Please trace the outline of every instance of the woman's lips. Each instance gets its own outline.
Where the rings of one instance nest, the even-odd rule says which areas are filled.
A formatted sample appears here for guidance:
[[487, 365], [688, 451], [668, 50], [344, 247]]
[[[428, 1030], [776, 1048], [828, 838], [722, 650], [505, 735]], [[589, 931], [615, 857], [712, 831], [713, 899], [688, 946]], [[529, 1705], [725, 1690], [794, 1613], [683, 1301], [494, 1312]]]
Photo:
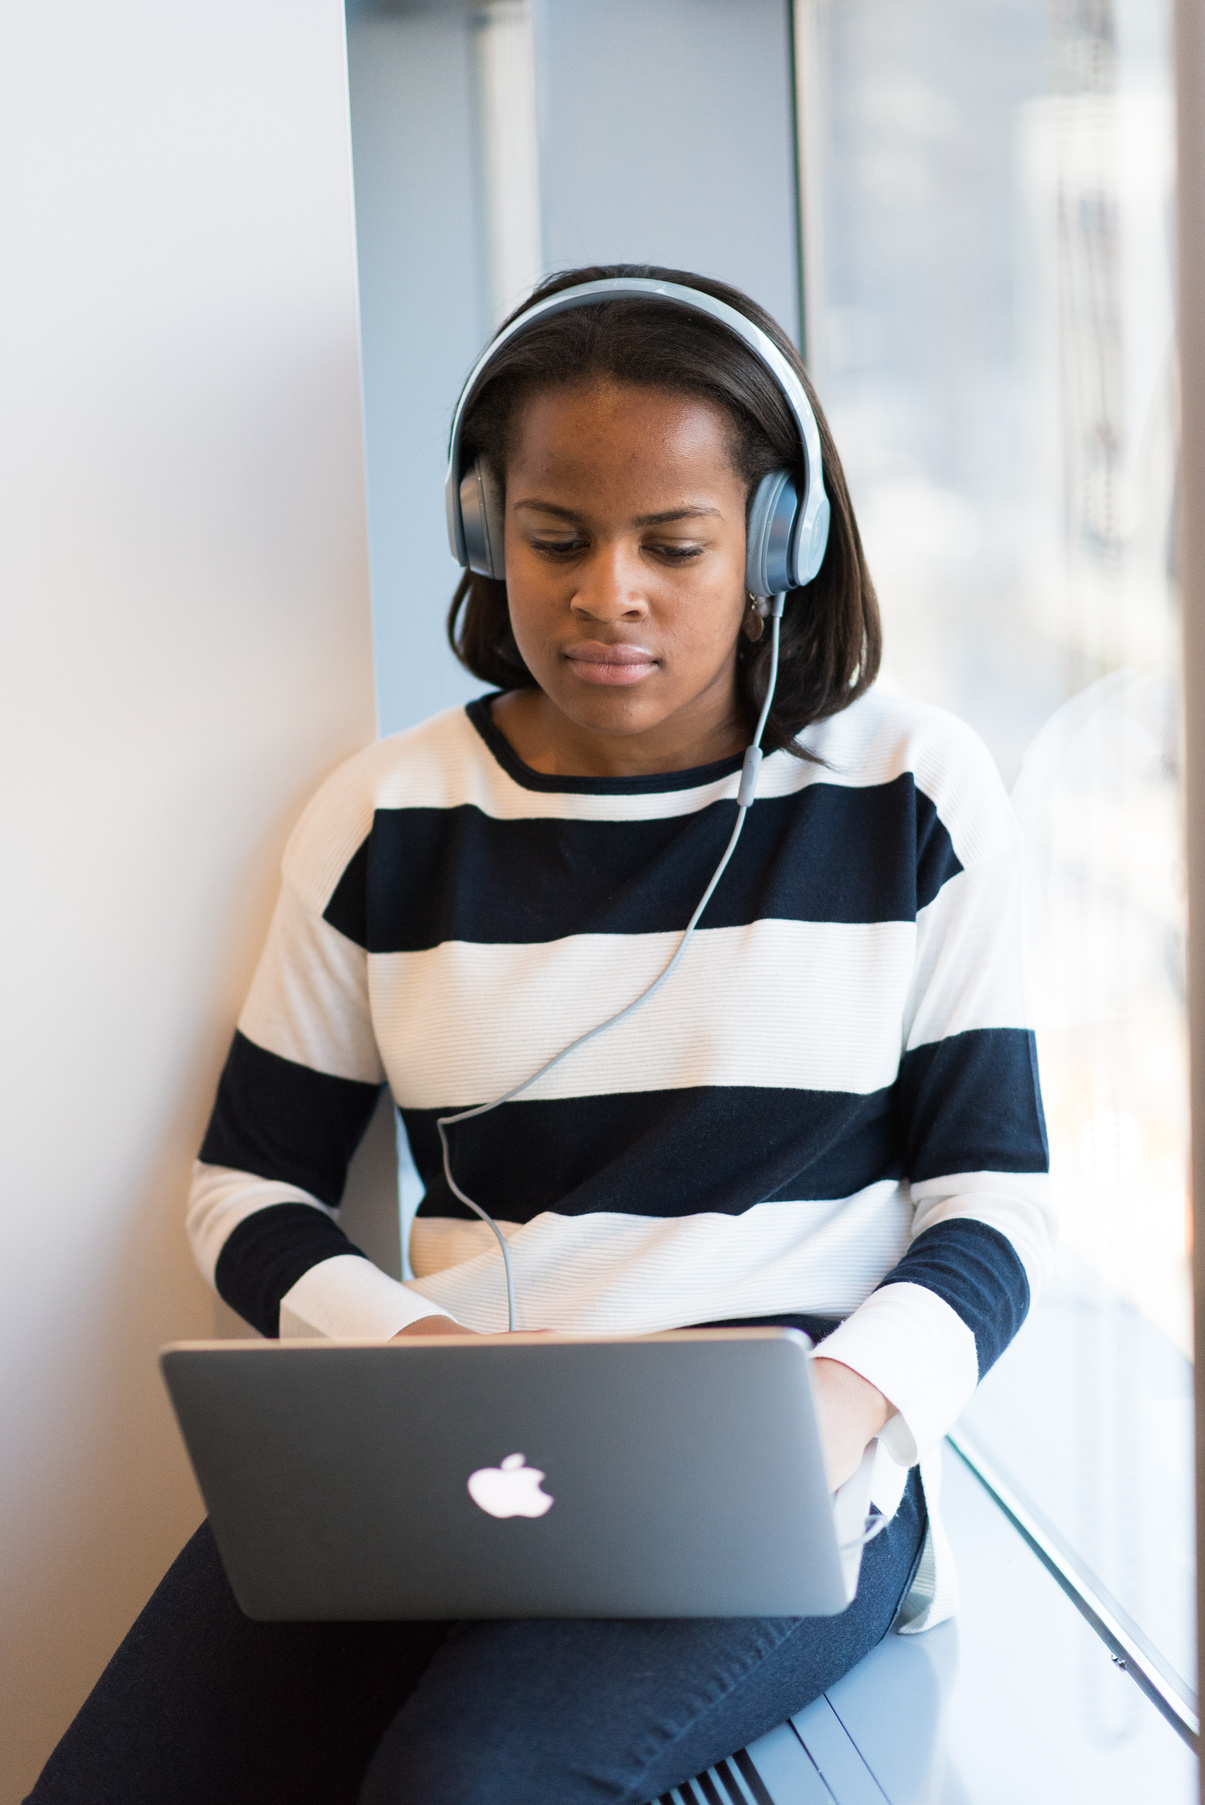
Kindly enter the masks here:
[[583, 642], [567, 649], [563, 655], [573, 666], [576, 675], [585, 682], [605, 686], [630, 686], [640, 681], [657, 667], [657, 659], [645, 648], [628, 644], [609, 645], [601, 642]]

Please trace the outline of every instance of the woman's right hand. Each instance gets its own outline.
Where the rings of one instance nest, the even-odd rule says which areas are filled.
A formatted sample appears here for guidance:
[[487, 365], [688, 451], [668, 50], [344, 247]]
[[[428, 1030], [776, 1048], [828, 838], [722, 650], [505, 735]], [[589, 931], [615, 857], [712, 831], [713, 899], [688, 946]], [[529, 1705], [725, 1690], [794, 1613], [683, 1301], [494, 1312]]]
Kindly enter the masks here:
[[453, 1335], [457, 1336], [474, 1335], [478, 1332], [466, 1328], [443, 1315], [432, 1315], [421, 1318], [405, 1327], [390, 1339], [394, 1341], [417, 1336]]
[[[495, 1336], [483, 1335], [460, 1324], [445, 1316], [436, 1314], [422, 1318], [408, 1325], [390, 1339], [395, 1342], [406, 1338], [426, 1336], [447, 1336], [487, 1338], [499, 1338]], [[530, 1333], [549, 1334], [548, 1330], [520, 1331]], [[506, 1334], [510, 1331], [503, 1331], [499, 1334]]]

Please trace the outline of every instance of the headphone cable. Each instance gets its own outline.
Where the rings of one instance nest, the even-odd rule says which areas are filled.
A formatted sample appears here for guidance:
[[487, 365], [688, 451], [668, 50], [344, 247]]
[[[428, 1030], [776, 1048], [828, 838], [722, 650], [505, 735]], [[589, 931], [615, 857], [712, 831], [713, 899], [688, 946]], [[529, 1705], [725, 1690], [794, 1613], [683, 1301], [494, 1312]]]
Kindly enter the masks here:
[[436, 1123], [441, 1143], [444, 1175], [452, 1194], [489, 1226], [498, 1242], [504, 1263], [509, 1331], [515, 1333], [516, 1317], [513, 1270], [506, 1237], [490, 1214], [461, 1189], [452, 1174], [447, 1128], [481, 1116], [519, 1097], [571, 1054], [642, 1007], [666, 983], [683, 958], [700, 919], [734, 853], [755, 795], [763, 756], [761, 744], [777, 683], [781, 619], [786, 597], [782, 591], [770, 598], [771, 641], [769, 679], [752, 742], [745, 752], [737, 795], [738, 815], [728, 843], [668, 962], [643, 992], [617, 1012], [576, 1038], [519, 1084], [489, 1102], [438, 1118]]

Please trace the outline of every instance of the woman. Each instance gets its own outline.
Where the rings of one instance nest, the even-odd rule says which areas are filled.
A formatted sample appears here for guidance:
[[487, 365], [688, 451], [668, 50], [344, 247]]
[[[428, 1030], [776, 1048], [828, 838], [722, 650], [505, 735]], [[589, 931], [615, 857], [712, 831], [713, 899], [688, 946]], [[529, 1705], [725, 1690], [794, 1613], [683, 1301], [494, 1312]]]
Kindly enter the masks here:
[[[813, 1363], [829, 1479], [839, 1486], [876, 1442], [873, 1499], [888, 1524], [866, 1547], [857, 1599], [833, 1620], [256, 1625], [238, 1614], [204, 1528], [173, 1567], [38, 1782], [35, 1801], [476, 1805], [641, 1805], [767, 1731], [831, 1684], [895, 1625], [923, 1629], [952, 1608], [928, 1457], [1025, 1315], [1051, 1256], [1044, 1126], [1020, 983], [1019, 838], [987, 753], [949, 716], [872, 695], [880, 642], [877, 607], [836, 453], [822, 420], [809, 452], [803, 366], [782, 331], [748, 298], [721, 284], [667, 270], [589, 269], [553, 278], [536, 296], [629, 277], [680, 285], [735, 309], [778, 347], [769, 357], [678, 297], [599, 289], [571, 311], [544, 313], [498, 345], [468, 393], [452, 476], [479, 548], [448, 621], [457, 655], [498, 692], [366, 750], [322, 787], [289, 844], [279, 910], [220, 1085], [189, 1212], [196, 1255], [224, 1298], [262, 1333], [380, 1337], [504, 1331], [507, 1293], [486, 1209], [508, 1241], [519, 1329], [635, 1334], [718, 1321], [795, 1323], [823, 1344]], [[335, 1220], [348, 1161], [387, 1080], [427, 1189], [411, 1237], [412, 1285], [397, 1285], [356, 1252]], [[777, 471], [831, 504], [831, 522], [781, 615], [747, 584], [747, 527]], [[650, 988], [674, 951], [733, 831], [739, 770], [779, 652], [757, 800], [681, 965], [646, 1003], [561, 1060], [556, 1054]], [[511, 1100], [444, 1128], [439, 1121], [511, 1093]]]

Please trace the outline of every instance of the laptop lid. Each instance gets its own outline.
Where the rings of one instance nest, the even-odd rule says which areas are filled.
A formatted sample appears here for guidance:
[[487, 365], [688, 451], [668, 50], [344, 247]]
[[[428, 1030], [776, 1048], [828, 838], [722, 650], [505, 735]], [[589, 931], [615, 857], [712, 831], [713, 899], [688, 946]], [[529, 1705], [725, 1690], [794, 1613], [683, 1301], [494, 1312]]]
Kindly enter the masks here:
[[322, 1341], [182, 1343], [163, 1350], [161, 1365], [235, 1596], [247, 1616], [268, 1620], [817, 1615], [840, 1612], [853, 1595], [861, 1550], [839, 1547], [813, 1412], [808, 1340], [793, 1330], [681, 1331], [636, 1339], [517, 1336], [478, 1340], [418, 1337], [386, 1345]]

